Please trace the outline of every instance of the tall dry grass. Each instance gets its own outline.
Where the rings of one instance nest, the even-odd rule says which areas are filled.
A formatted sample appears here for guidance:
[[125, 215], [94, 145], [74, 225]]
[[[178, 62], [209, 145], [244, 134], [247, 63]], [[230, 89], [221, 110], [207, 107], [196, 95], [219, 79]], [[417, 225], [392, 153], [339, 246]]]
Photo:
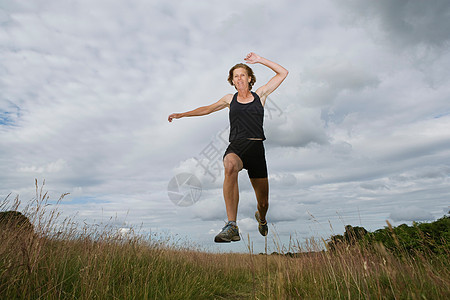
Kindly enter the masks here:
[[[247, 254], [216, 254], [203, 252], [190, 246], [174, 244], [167, 240], [131, 233], [124, 236], [111, 227], [105, 226], [101, 228], [77, 224], [70, 219], [60, 220], [56, 209], [48, 210], [48, 195], [36, 186], [36, 197], [22, 211], [33, 223], [34, 229], [2, 227], [0, 231], [0, 299], [7, 299], [446, 299], [450, 298], [450, 282], [449, 255], [439, 256], [422, 254], [397, 256], [389, 252], [381, 244], [373, 249], [340, 245], [333, 251], [323, 251], [323, 241], [308, 240], [306, 244], [297, 242], [295, 247], [288, 248], [297, 254], [293, 257], [282, 255], [258, 255], [253, 253], [250, 240], [248, 240], [249, 250]], [[18, 197], [12, 200], [8, 197], [0, 205], [1, 210], [17, 210], [20, 205]], [[268, 243], [273, 243], [282, 249], [276, 238]]]

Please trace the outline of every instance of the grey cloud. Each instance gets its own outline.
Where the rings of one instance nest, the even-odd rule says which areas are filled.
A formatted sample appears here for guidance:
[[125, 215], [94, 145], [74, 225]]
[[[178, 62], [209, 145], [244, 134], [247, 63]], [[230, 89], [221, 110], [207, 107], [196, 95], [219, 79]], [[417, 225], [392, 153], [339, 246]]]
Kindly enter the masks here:
[[330, 145], [332, 150], [332, 151], [336, 157], [343, 158], [349, 157], [351, 155], [353, 148], [351, 144], [347, 142], [343, 141], [336, 141]]
[[345, 7], [351, 10], [353, 18], [369, 22], [374, 20], [378, 26], [386, 35], [391, 43], [401, 46], [418, 45], [422, 43], [440, 47], [442, 46], [447, 47], [450, 39], [450, 19], [448, 18], [450, 11], [450, 3], [446, 0], [438, 0], [422, 1], [418, 0], [406, 1], [392, 1], [388, 0], [364, 2], [363, 1], [338, 1], [340, 7]]
[[380, 190], [389, 189], [389, 187], [383, 182], [365, 182], [360, 184], [361, 188], [369, 190], [375, 190], [373, 191]]
[[348, 13], [342, 19], [352, 27], [362, 27], [377, 45], [383, 46], [396, 55], [398, 59], [407, 59], [414, 68], [425, 75], [423, 79], [429, 86], [434, 87], [445, 85], [448, 78], [445, 73], [449, 66], [448, 61], [445, 57], [450, 45], [450, 22], [448, 16], [450, 12], [450, 3], [445, 0], [437, 0], [425, 1], [415, 0], [403, 1], [399, 0], [395, 1], [384, 0], [365, 3], [358, 1], [352, 0], [348, 1], [339, 1], [338, 8]]
[[370, 88], [376, 88], [380, 82], [377, 75], [368, 70], [356, 65], [340, 57], [324, 59], [319, 62], [315, 62], [313, 67], [307, 66], [302, 72], [302, 76], [304, 83], [304, 87], [302, 92], [305, 102], [312, 106], [327, 106], [334, 103], [339, 95], [345, 92], [352, 92], [359, 91]]
[[[368, 140], [364, 142], [353, 143], [354, 148], [358, 148], [366, 153], [376, 160], [388, 163], [397, 163], [406, 164], [413, 161], [416, 164], [424, 165], [432, 163], [438, 165], [445, 161], [445, 158], [449, 144], [448, 134], [443, 128], [447, 126], [448, 120], [437, 121], [434, 119], [415, 122], [411, 124], [397, 125], [397, 128], [390, 131], [378, 129], [379, 133], [374, 130], [373, 135], [366, 133]], [[380, 135], [382, 131], [385, 135]]]
[[393, 181], [404, 182], [418, 181], [423, 180], [435, 180], [439, 181], [444, 180], [450, 176], [450, 166], [447, 164], [439, 164], [441, 165], [416, 167], [415, 168], [389, 178]]
[[348, 90], [360, 90], [369, 87], [375, 87], [380, 83], [377, 77], [369, 71], [357, 66], [353, 63], [348, 62], [339, 57], [332, 59], [327, 59], [317, 64], [312, 68], [306, 68], [303, 73], [305, 78], [313, 82], [324, 83], [326, 87], [339, 91]]
[[427, 221], [434, 220], [434, 219], [433, 215], [429, 212], [421, 208], [413, 206], [398, 208], [390, 214], [389, 218], [397, 222], [404, 221]]
[[7, 126], [14, 126], [17, 121], [20, 117], [21, 113], [21, 108], [12, 102], [8, 100], [7, 100], [3, 102], [0, 102], [0, 125]]

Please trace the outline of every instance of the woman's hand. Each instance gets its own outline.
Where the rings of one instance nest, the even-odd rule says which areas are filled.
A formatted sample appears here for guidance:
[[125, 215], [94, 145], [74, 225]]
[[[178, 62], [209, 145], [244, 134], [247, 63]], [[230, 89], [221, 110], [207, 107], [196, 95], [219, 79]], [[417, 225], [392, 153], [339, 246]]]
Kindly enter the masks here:
[[258, 55], [252, 52], [250, 52], [245, 58], [244, 60], [248, 63], [252, 64], [259, 63], [261, 61], [261, 57]]
[[168, 121], [171, 122], [172, 122], [173, 119], [178, 119], [182, 117], [182, 114], [180, 113], [174, 113], [170, 115], [169, 114]]

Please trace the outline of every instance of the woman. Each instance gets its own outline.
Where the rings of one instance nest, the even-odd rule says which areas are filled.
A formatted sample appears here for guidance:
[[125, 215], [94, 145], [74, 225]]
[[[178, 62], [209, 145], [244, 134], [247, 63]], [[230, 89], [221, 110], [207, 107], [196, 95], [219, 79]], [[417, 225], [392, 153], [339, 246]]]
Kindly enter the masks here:
[[268, 233], [266, 215], [268, 208], [268, 181], [264, 147], [263, 142], [265, 138], [263, 128], [264, 107], [267, 97], [281, 84], [288, 74], [287, 70], [280, 65], [251, 52], [244, 59], [246, 63], [251, 64], [259, 63], [273, 70], [276, 74], [264, 85], [252, 93], [252, 87], [256, 80], [251, 68], [245, 64], [238, 64], [229, 70], [228, 82], [238, 91], [234, 94], [227, 94], [218, 101], [210, 105], [201, 107], [188, 112], [171, 114], [168, 118], [169, 122], [183, 117], [202, 116], [229, 107], [230, 131], [230, 143], [224, 155], [223, 162], [225, 170], [225, 177], [223, 187], [223, 191], [226, 207], [228, 222], [219, 234], [215, 238], [215, 242], [240, 241], [239, 230], [236, 223], [239, 198], [238, 179], [238, 173], [244, 168], [246, 168], [257, 199], [257, 210], [254, 216], [258, 222], [259, 232], [265, 237]]

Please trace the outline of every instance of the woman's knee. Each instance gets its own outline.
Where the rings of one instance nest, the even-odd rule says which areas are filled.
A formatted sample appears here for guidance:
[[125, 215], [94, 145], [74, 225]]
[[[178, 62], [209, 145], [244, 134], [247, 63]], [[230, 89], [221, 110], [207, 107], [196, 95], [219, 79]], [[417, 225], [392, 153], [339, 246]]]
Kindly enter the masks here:
[[235, 175], [242, 169], [242, 163], [240, 159], [236, 154], [232, 153], [226, 155], [223, 162], [225, 170], [225, 174], [226, 176]]

